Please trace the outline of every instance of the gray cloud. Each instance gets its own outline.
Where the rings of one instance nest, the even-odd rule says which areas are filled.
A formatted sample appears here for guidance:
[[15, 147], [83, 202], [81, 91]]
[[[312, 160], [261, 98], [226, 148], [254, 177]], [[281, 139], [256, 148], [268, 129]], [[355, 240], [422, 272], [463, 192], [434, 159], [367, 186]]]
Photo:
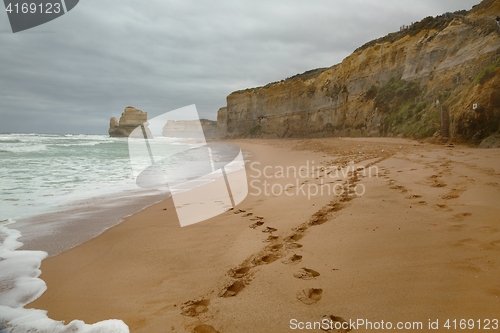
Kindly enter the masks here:
[[267, 84], [317, 67], [328, 67], [339, 62], [364, 43], [399, 29], [400, 25], [459, 9], [470, 9], [478, 0], [411, 1], [407, 0], [339, 0], [335, 1], [319, 0], [229, 1], [159, 0], [137, 1], [128, 0], [112, 1], [82, 0], [71, 12], [44, 25], [16, 34], [11, 33], [6, 13], [0, 14], [0, 132], [106, 133], [110, 116], [119, 116], [125, 106], [132, 105], [149, 112], [150, 117], [187, 105], [196, 103], [200, 116], [215, 120], [217, 108], [225, 105], [225, 97], [232, 91]]

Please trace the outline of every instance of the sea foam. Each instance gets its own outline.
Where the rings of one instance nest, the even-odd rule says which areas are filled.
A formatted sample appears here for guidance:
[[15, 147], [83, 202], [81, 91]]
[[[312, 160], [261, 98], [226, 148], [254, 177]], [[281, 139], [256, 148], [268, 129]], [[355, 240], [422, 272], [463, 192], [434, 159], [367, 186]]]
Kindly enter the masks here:
[[67, 325], [62, 322], [50, 319], [47, 315], [47, 311], [35, 309], [25, 309], [24, 306], [41, 296], [47, 289], [45, 282], [37, 277], [41, 274], [40, 268], [41, 262], [48, 254], [44, 251], [34, 251], [18, 250], [23, 244], [17, 240], [22, 234], [18, 231], [6, 226], [12, 224], [13, 220], [0, 221], [0, 333], [24, 333], [28, 332], [49, 333], [67, 333], [71, 332], [88, 333], [129, 333], [129, 328], [123, 321], [114, 319], [104, 321], [89, 325], [79, 320], [74, 320]]

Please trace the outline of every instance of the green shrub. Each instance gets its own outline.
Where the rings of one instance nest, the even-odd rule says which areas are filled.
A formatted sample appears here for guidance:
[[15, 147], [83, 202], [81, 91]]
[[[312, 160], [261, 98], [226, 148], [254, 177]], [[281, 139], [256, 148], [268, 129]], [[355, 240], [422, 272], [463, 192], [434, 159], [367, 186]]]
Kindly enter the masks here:
[[480, 72], [476, 78], [475, 83], [478, 84], [482, 85], [496, 75], [496, 69], [500, 67], [500, 58], [496, 60], [496, 61]]
[[259, 133], [261, 129], [261, 125], [257, 125], [252, 128], [251, 128], [249, 132], [251, 136], [254, 136]]

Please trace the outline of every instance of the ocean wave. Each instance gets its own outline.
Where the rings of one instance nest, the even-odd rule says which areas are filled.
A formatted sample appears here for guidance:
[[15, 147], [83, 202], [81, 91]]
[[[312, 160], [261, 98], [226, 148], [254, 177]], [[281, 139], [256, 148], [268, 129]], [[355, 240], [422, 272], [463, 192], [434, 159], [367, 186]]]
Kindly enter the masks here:
[[23, 153], [34, 152], [43, 151], [47, 150], [47, 146], [44, 144], [36, 144], [34, 145], [23, 145], [5, 146], [1, 145], [0, 148], [0, 152], [7, 153]]
[[0, 269], [0, 312], [3, 316], [0, 320], [0, 333], [23, 333], [28, 332], [49, 333], [65, 333], [69, 332], [88, 333], [129, 333], [129, 328], [123, 321], [114, 319], [103, 321], [90, 325], [76, 319], [65, 326], [63, 322], [50, 319], [47, 315], [47, 311], [35, 309], [25, 309], [24, 306], [41, 296], [47, 288], [45, 282], [37, 277], [42, 273], [39, 268], [43, 259], [48, 255], [45, 251], [18, 251], [23, 244], [17, 240], [22, 235], [19, 231], [6, 227], [15, 222], [9, 220], [0, 222]]
[[99, 142], [84, 142], [66, 143], [56, 143], [48, 144], [51, 146], [63, 147], [80, 146], [94, 146], [102, 144], [107, 142], [101, 141]]
[[0, 143], [7, 143], [11, 144], [14, 143], [18, 143], [22, 141], [14, 137], [4, 137], [0, 136]]

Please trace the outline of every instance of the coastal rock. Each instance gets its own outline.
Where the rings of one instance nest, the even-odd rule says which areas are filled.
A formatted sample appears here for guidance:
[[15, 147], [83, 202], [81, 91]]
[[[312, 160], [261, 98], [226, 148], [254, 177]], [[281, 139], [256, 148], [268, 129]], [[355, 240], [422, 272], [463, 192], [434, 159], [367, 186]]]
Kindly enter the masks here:
[[[265, 86], [232, 92], [227, 98], [227, 107], [218, 111], [217, 138], [259, 137], [264, 138], [351, 136], [402, 136], [419, 138], [447, 136], [440, 133], [451, 134], [455, 141], [478, 142], [499, 129], [500, 122], [500, 93], [500, 34], [496, 29], [494, 17], [500, 8], [499, 1], [485, 0], [469, 12], [463, 11], [436, 17], [429, 17], [379, 39], [369, 42], [356, 50], [339, 64], [331, 67], [312, 70]], [[476, 118], [484, 120], [472, 128], [466, 124], [468, 118], [460, 116], [478, 106], [486, 116]], [[441, 123], [441, 118], [455, 120]]]
[[[133, 130], [137, 127], [143, 125], [147, 128], [147, 113], [137, 109], [131, 106], [127, 106], [121, 116], [119, 122], [114, 116], [110, 120], [110, 127], [108, 132], [111, 137], [128, 137]], [[149, 134], [150, 133], [148, 128], [147, 130]]]
[[217, 116], [216, 133], [216, 137], [217, 139], [221, 139], [225, 137], [226, 136], [227, 120], [227, 107], [223, 107], [218, 110]]
[[217, 122], [215, 121], [204, 119], [198, 120], [169, 120], [165, 125], [162, 130], [163, 136], [168, 137], [193, 138], [201, 138], [201, 133], [205, 134], [204, 135], [205, 139], [211, 139], [215, 138], [217, 129]]

